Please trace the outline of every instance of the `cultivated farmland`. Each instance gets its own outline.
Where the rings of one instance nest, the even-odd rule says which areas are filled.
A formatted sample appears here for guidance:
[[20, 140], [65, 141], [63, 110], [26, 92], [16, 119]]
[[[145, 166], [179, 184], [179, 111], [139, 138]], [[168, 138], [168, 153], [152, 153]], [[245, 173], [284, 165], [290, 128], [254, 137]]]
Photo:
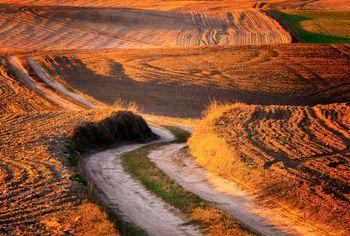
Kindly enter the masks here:
[[135, 102], [143, 108], [144, 112], [165, 115], [187, 116], [198, 117], [206, 105], [214, 98], [220, 101], [238, 101], [259, 104], [307, 104], [340, 102], [349, 101], [349, 82], [350, 64], [349, 60], [350, 48], [345, 45], [281, 45], [277, 46], [255, 46], [173, 49], [109, 51], [97, 53], [93, 51], [89, 53], [66, 53], [42, 55], [35, 56], [41, 61], [56, 75], [75, 88], [102, 102], [113, 104], [117, 98], [127, 102]]
[[89, 0], [26, 0], [20, 1], [2, 0], [0, 7], [0, 235], [163, 235], [171, 231], [178, 235], [349, 235], [350, 183], [349, 169], [350, 125], [350, 63], [349, 20], [350, 0], [264, 0], [191, 0], [187, 1], [167, 0], [131, 1]]
[[268, 0], [264, 1], [248, 0], [219, 0], [215, 1], [207, 0], [191, 0], [187, 1], [167, 0], [151, 0], [147, 1], [139, 0], [132, 1], [128, 0], [113, 1], [107, 0], [97, 0], [93, 1], [85, 0], [77, 0], [73, 1], [69, 0], [22, 0], [20, 3], [15, 0], [4, 0], [1, 2], [5, 5], [34, 6], [81, 6], [100, 8], [105, 7], [119, 8], [123, 7], [128, 8], [133, 8], [152, 9], [157, 8], [166, 11], [191, 11], [195, 10], [200, 11], [221, 11], [228, 8], [267, 8], [271, 7], [295, 9], [350, 9], [350, 2], [346, 0], [292, 0], [294, 1], [286, 0]]
[[20, 8], [6, 9], [1, 12], [0, 27], [1, 43], [4, 48], [49, 49], [88, 49], [111, 48], [148, 48], [176, 46], [231, 45], [291, 43], [291, 37], [276, 21], [266, 15], [266, 13], [258, 9], [250, 9], [236, 10], [219, 13], [193, 12], [185, 13], [167, 12], [154, 10], [132, 9], [105, 9], [65, 7], [57, 8], [47, 7], [37, 8]]
[[241, 104], [231, 104], [233, 105], [219, 106], [213, 105], [206, 117], [199, 125], [189, 143], [192, 154], [196, 157], [197, 162], [211, 171], [228, 179], [238, 182], [257, 195], [264, 204], [272, 204], [278, 207], [293, 209], [294, 214], [304, 217], [304, 221], [316, 221], [325, 223], [330, 232], [346, 235], [349, 230], [349, 170], [350, 116], [349, 106], [345, 104], [319, 105], [314, 107], [304, 106], [261, 106]]

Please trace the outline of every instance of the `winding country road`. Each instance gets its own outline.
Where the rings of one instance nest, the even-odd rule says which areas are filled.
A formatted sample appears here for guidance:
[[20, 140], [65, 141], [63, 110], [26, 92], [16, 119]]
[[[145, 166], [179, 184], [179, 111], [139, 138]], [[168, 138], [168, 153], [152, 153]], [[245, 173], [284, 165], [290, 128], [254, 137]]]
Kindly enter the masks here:
[[[159, 198], [148, 192], [142, 184], [134, 180], [129, 173], [124, 170], [121, 159], [122, 154], [153, 143], [170, 142], [176, 138], [166, 129], [153, 125], [152, 130], [162, 138], [151, 143], [126, 145], [96, 153], [83, 159], [81, 166], [82, 172], [94, 192], [104, 205], [117, 214], [122, 216], [125, 220], [133, 222], [146, 231], [151, 235], [167, 235], [170, 231], [172, 235], [200, 235], [199, 231], [180, 216], [177, 210], [165, 203]], [[279, 212], [259, 206], [253, 201], [253, 197], [241, 189], [234, 183], [212, 175], [196, 164], [193, 158], [182, 150], [187, 144], [170, 144], [151, 152], [149, 157], [161, 170], [176, 182], [203, 199], [213, 203], [221, 209], [231, 214], [244, 225], [259, 234], [268, 235], [327, 235], [327, 232], [305, 225], [301, 222], [295, 222], [287, 212]], [[82, 108], [60, 96], [64, 94], [79, 103], [91, 108], [97, 105], [68, 90], [62, 85], [51, 78], [35, 60], [29, 59], [29, 63], [39, 78], [55, 91], [50, 90], [41, 83], [34, 80], [24, 68], [16, 57], [9, 57], [8, 61], [13, 72], [20, 81], [29, 88], [51, 101], [67, 109], [74, 110]], [[174, 126], [178, 126], [192, 133], [193, 128], [170, 122], [149, 118], [150, 122], [162, 123]]]
[[175, 210], [160, 199], [150, 193], [138, 182], [133, 179], [130, 174], [125, 171], [123, 167], [121, 158], [122, 154], [152, 143], [169, 142], [173, 140], [174, 136], [165, 129], [158, 127], [152, 127], [153, 131], [161, 137], [159, 140], [145, 144], [138, 144], [126, 145], [116, 148], [96, 153], [83, 159], [81, 165], [84, 175], [93, 191], [102, 202], [107, 207], [115, 213], [122, 216], [124, 220], [133, 222], [146, 231], [151, 235], [168, 235], [171, 231], [171, 235], [200, 235], [200, 233], [190, 224], [177, 215]]

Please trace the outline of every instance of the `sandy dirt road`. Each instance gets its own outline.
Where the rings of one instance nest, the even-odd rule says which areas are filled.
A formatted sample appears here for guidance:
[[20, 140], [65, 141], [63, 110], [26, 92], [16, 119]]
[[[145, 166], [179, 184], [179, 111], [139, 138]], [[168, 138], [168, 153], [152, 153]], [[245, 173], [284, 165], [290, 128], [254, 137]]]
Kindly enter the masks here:
[[150, 159], [163, 171], [171, 178], [185, 188], [201, 197], [201, 198], [214, 203], [220, 208], [230, 213], [244, 225], [256, 232], [265, 235], [327, 235], [327, 232], [321, 232], [315, 229], [308, 227], [301, 222], [295, 222], [290, 218], [282, 213], [278, 214], [274, 211], [262, 207], [255, 204], [252, 196], [248, 194], [234, 183], [210, 174], [204, 169], [200, 167], [196, 164], [194, 159], [189, 157], [187, 153], [182, 150], [187, 144], [172, 144], [163, 147], [157, 150], [152, 151], [149, 155]]
[[8, 59], [9, 69], [10, 67], [11, 72], [15, 75], [18, 80], [28, 88], [32, 90], [40, 95], [44, 97], [51, 102], [60, 106], [66, 109], [73, 110], [79, 110], [82, 108], [81, 107], [65, 99], [64, 99], [52, 91], [44, 86], [44, 85], [37, 82], [30, 76], [16, 56], [9, 56]]
[[[104, 205], [117, 214], [121, 214], [124, 219], [135, 223], [140, 227], [145, 230], [151, 235], [169, 235], [169, 231], [173, 235], [200, 235], [199, 231], [178, 216], [172, 208], [161, 200], [150, 193], [139, 183], [132, 178], [124, 169], [120, 158], [122, 154], [137, 149], [148, 144], [137, 144], [121, 146], [121, 147], [96, 153], [83, 159], [81, 166], [84, 174], [94, 192], [103, 203]], [[174, 140], [174, 136], [165, 129], [157, 127], [153, 127], [152, 130], [162, 138], [152, 143], [167, 142]]]

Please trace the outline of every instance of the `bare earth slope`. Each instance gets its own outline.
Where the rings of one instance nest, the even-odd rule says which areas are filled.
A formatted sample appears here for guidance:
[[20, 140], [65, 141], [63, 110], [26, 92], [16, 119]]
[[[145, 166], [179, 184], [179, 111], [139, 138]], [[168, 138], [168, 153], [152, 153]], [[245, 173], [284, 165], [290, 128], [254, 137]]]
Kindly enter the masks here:
[[6, 7], [0, 10], [0, 42], [4, 48], [49, 49], [55, 48], [70, 49], [127, 48], [149, 48], [171, 46], [230, 45], [290, 43], [292, 38], [277, 22], [258, 9], [246, 9], [240, 10], [228, 9], [219, 13], [201, 12], [178, 13], [157, 10], [129, 9], [124, 8], [116, 9], [81, 8], [67, 7], [48, 7], [24, 8]]
[[273, 204], [293, 209], [296, 214], [303, 217], [307, 220], [321, 222], [329, 226], [329, 232], [347, 234], [349, 230], [349, 200], [350, 178], [349, 174], [350, 132], [350, 109], [348, 105], [344, 104], [318, 105], [313, 107], [285, 106], [259, 106], [238, 104], [215, 108], [211, 110], [206, 118], [195, 132], [189, 143], [192, 152], [199, 164], [218, 174], [235, 181], [254, 192], [266, 203], [268, 199], [272, 199]]
[[275, 6], [281, 8], [316, 9], [337, 9], [341, 8], [346, 9], [350, 9], [350, 0], [292, 0], [294, 1], [286, 0], [268, 0], [264, 1], [248, 0], [218, 0], [214, 1], [210, 0], [190, 0], [186, 1], [170, 0], [136, 0], [132, 1], [128, 0], [121, 0], [117, 1], [109, 0], [96, 0], [92, 1], [88, 0], [21, 0], [20, 3], [16, 0], [2, 0], [3, 5], [4, 4], [43, 6], [78, 6], [101, 7], [115, 7], [113, 8], [122, 7], [135, 8], [154, 9], [173, 10], [180, 11], [203, 10], [218, 11], [224, 8], [241, 8]]
[[181, 48], [142, 50], [107, 51], [84, 53], [42, 53], [33, 55], [50, 69], [52, 74], [58, 76], [76, 89], [80, 90], [98, 100], [111, 104], [118, 98], [129, 103], [133, 101], [148, 113], [154, 113], [164, 115], [190, 116], [199, 116], [204, 107], [214, 98], [220, 101], [240, 101], [258, 104], [312, 104], [350, 101], [348, 90], [350, 85], [349, 77], [350, 69], [350, 47], [345, 45], [323, 45], [302, 44], [298, 45], [253, 46], [198, 48]]
[[25, 86], [30, 89], [34, 92], [50, 101], [51, 102], [58, 105], [59, 106], [69, 110], [78, 110], [82, 108], [79, 106], [69, 101], [68, 101], [61, 97], [57, 94], [53, 92], [42, 84], [38, 83], [30, 76], [16, 56], [9, 56], [8, 59], [8, 64], [10, 72], [15, 75], [16, 78]]
[[48, 109], [48, 108], [55, 109], [55, 106], [45, 99], [38, 95], [32, 91], [24, 87], [17, 81], [10, 77], [6, 75], [7, 76], [0, 76], [0, 113], [9, 112], [20, 113], [34, 111], [42, 111]]

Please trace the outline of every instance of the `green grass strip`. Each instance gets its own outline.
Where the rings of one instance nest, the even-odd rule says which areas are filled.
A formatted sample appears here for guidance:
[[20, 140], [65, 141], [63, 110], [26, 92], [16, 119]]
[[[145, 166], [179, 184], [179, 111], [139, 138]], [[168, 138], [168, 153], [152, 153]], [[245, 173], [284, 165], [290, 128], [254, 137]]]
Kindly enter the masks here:
[[277, 11], [278, 14], [289, 22], [298, 32], [302, 40], [307, 43], [350, 43], [350, 38], [345, 37], [341, 37], [327, 34], [317, 33], [306, 31], [301, 25], [302, 21], [312, 20], [317, 18], [320, 17], [317, 11], [312, 14], [308, 11], [308, 15], [302, 11], [290, 13], [279, 11]]
[[[219, 235], [252, 235], [253, 233], [241, 225], [229, 214], [219, 209], [212, 204], [202, 199], [193, 193], [188, 191], [178, 184], [173, 181], [152, 162], [148, 157], [149, 152], [169, 143], [161, 144], [150, 145], [140, 149], [124, 154], [122, 158], [124, 167], [150, 191], [162, 199], [169, 204], [178, 209], [186, 217], [188, 221], [198, 224], [205, 233]], [[165, 127], [168, 129], [175, 135], [176, 139], [173, 143], [181, 143], [186, 142], [190, 134], [177, 127]]]

